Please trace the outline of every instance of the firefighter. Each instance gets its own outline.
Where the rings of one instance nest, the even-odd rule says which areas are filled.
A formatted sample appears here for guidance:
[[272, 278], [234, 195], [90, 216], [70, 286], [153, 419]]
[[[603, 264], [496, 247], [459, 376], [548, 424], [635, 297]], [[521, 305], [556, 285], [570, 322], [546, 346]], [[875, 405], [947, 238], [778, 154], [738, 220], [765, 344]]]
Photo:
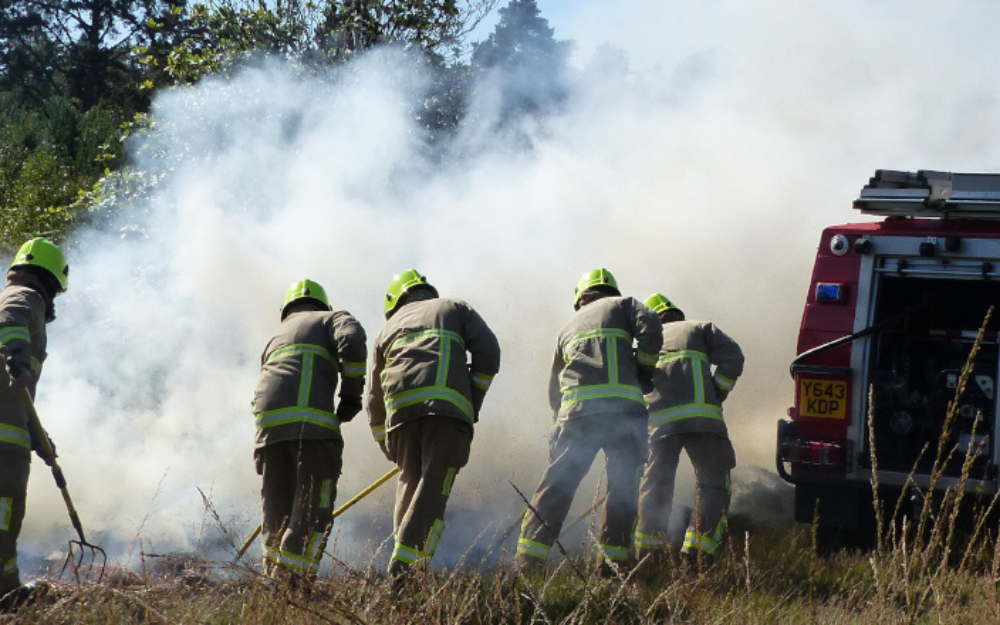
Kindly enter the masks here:
[[[333, 522], [332, 514], [342, 463], [343, 441], [340, 430], [341, 424], [351, 421], [361, 409], [367, 351], [365, 331], [356, 319], [346, 311], [333, 311], [323, 287], [308, 278], [290, 285], [281, 308], [281, 324], [263, 351], [261, 373], [253, 400], [256, 430], [254, 459], [257, 473], [262, 476], [262, 537], [265, 572], [273, 578], [295, 581], [315, 578]], [[339, 400], [334, 408], [334, 399], [340, 376]]]
[[640, 387], [640, 371], [650, 377], [661, 343], [661, 322], [654, 312], [633, 298], [622, 297], [614, 277], [604, 268], [583, 274], [576, 291], [574, 308], [577, 312], [559, 333], [549, 384], [549, 400], [556, 419], [550, 440], [550, 463], [536, 491], [522, 526], [516, 554], [519, 568], [535, 568], [544, 564], [565, 520], [576, 491], [599, 450], [605, 451], [608, 497], [605, 505], [599, 539], [600, 571], [604, 576], [619, 572], [630, 561], [631, 541], [637, 509], [637, 486], [646, 452], [647, 410]]
[[393, 277], [383, 302], [387, 323], [377, 337], [371, 364], [368, 409], [372, 433], [384, 455], [401, 469], [397, 488], [394, 518], [394, 543], [388, 574], [398, 585], [406, 581], [415, 566], [429, 564], [444, 528], [443, 515], [457, 474], [469, 459], [474, 424], [478, 421], [484, 397], [500, 367], [501, 350], [495, 335], [478, 313], [464, 301], [439, 297], [438, 291], [414, 268]]
[[16, 544], [25, 514], [27, 489], [32, 449], [47, 463], [51, 465], [55, 457], [44, 457], [40, 443], [45, 433], [32, 431], [28, 424], [28, 414], [21, 396], [25, 387], [33, 398], [46, 354], [46, 323], [55, 320], [54, 300], [68, 285], [68, 263], [59, 248], [45, 238], [35, 238], [21, 245], [8, 271], [6, 287], [0, 293], [0, 348], [8, 374], [0, 384], [0, 597], [0, 608], [7, 610], [14, 608], [30, 596], [34, 586], [20, 584]]
[[698, 490], [694, 515], [684, 537], [682, 552], [689, 563], [698, 559], [710, 563], [723, 537], [726, 527], [726, 515], [731, 495], [730, 471], [736, 466], [735, 453], [723, 418], [722, 404], [743, 372], [744, 356], [737, 342], [710, 322], [685, 320], [685, 314], [662, 294], [653, 294], [644, 302], [660, 316], [663, 323], [663, 342], [652, 384], [646, 397], [649, 408], [649, 454], [640, 490], [639, 519], [635, 535], [637, 556], [659, 558], [670, 548], [667, 533], [679, 457], [682, 450], [687, 452], [696, 473]]

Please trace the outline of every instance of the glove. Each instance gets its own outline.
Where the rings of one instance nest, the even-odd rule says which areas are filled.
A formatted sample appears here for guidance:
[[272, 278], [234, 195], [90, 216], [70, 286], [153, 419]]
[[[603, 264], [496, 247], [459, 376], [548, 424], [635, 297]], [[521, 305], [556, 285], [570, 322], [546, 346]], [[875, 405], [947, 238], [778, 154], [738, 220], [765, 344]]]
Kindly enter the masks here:
[[43, 462], [50, 467], [54, 464], [57, 457], [56, 448], [54, 442], [45, 434], [48, 439], [49, 445], [52, 452], [51, 456], [46, 455], [42, 445], [38, 444], [34, 449], [36, 453]]
[[729, 395], [730, 391], [717, 388], [716, 391], [716, 395], [719, 402], [721, 405]]
[[480, 411], [485, 397], [486, 391], [473, 386], [471, 390], [471, 397], [473, 408], [473, 423], [478, 423]]
[[360, 397], [356, 396], [350, 396], [344, 397], [342, 396], [336, 410], [336, 415], [342, 423], [350, 422], [362, 409], [362, 401]]
[[391, 462], [395, 463], [395, 459], [388, 449], [387, 442], [385, 439], [378, 441], [379, 447], [386, 459]]
[[645, 395], [650, 393], [654, 390], [653, 375], [651, 371], [644, 369], [639, 369], [638, 376], [639, 385], [641, 392]]
[[19, 362], [15, 355], [21, 352], [18, 350], [15, 354], [7, 357], [6, 360], [7, 371], [9, 376], [9, 384], [12, 389], [19, 389], [27, 387], [31, 378], [27, 374], [29, 367], [22, 362]]

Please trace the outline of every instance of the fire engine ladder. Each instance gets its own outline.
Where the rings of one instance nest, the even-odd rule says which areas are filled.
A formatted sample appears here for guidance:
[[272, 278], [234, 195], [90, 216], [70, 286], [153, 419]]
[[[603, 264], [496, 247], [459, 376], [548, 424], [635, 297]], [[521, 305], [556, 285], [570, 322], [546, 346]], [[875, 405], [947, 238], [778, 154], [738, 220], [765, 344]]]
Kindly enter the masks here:
[[876, 170], [875, 174], [861, 191], [860, 196], [854, 203], [854, 208], [865, 214], [882, 216], [905, 217], [941, 217], [1000, 219], [1000, 174], [986, 174], [952, 173], [922, 170], [914, 172], [887, 170]]

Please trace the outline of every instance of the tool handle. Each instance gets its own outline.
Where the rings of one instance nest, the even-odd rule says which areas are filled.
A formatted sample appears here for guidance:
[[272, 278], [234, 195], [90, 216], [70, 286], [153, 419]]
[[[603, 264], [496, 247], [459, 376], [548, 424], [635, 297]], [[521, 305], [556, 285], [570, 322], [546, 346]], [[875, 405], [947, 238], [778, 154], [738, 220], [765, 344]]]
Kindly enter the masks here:
[[332, 518], [336, 518], [340, 515], [379, 487], [394, 476], [400, 472], [400, 468], [396, 466], [369, 486], [360, 492], [354, 497], [342, 505], [333, 512]]
[[52, 459], [50, 467], [57, 486], [60, 490], [69, 514], [71, 522], [82, 543], [87, 543], [80, 519], [70, 496], [62, 470], [55, 459], [55, 453], [48, 435], [41, 423], [30, 394], [27, 388], [22, 388], [21, 392], [28, 418], [29, 427], [39, 442], [45, 457]]
[[[25, 407], [28, 418], [28, 424], [32, 434], [39, 442], [42, 451], [45, 457], [53, 458], [53, 470], [55, 471], [56, 465], [54, 459], [55, 453], [47, 433], [41, 423], [31, 397], [29, 390], [26, 388], [21, 388], [21, 394]], [[65, 488], [65, 480], [61, 480], [60, 488]], [[59, 483], [59, 477], [57, 477], [57, 483]]]
[[262, 531], [262, 525], [258, 524], [235, 555], [234, 562], [237, 562], [242, 557]]
[[[350, 500], [339, 507], [333, 513], [332, 518], [336, 518], [387, 481], [400, 472], [400, 467], [395, 467], [363, 490]], [[235, 555], [234, 562], [237, 562], [249, 548], [262, 531], [262, 524], [258, 524]]]

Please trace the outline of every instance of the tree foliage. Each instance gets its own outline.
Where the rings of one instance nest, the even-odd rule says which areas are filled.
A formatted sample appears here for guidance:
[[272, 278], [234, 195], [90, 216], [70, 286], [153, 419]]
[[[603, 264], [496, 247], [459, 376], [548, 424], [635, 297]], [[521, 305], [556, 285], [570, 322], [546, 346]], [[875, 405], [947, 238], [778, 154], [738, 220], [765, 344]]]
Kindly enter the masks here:
[[53, 95], [61, 95], [78, 101], [85, 112], [105, 100], [141, 107], [149, 99], [135, 88], [140, 81], [142, 70], [137, 65], [133, 50], [136, 45], [149, 49], [171, 45], [171, 37], [181, 25], [184, 0], [0, 0], [0, 89], [21, 93], [24, 98], [37, 103]]
[[471, 64], [463, 60], [467, 36], [500, 0], [210, 0], [188, 4], [188, 0], [0, 0], [0, 246], [12, 247], [33, 234], [45, 233], [58, 239], [80, 223], [106, 218], [99, 213], [154, 189], [164, 174], [127, 169], [120, 139], [134, 128], [134, 119], [146, 119], [153, 96], [158, 90], [188, 86], [207, 76], [227, 72], [261, 56], [282, 58], [307, 71], [329, 72], [363, 51], [379, 45], [395, 45], [422, 54], [432, 78], [426, 93], [413, 104], [413, 119], [427, 130], [432, 142], [447, 136], [463, 119], [470, 85], [480, 72], [498, 72], [516, 94], [504, 105], [511, 111], [537, 111], [558, 102], [568, 45], [557, 41], [532, 0], [514, 0], [500, 11], [501, 21], [487, 41], [474, 47]]
[[535, 0], [511, 0], [507, 6], [499, 9], [500, 20], [495, 29], [485, 40], [473, 47], [472, 62], [475, 68], [494, 72], [499, 80], [502, 94], [501, 111], [504, 118], [526, 113], [534, 113], [557, 105], [565, 95], [565, 73], [571, 44], [555, 39], [553, 30], [541, 16]]

